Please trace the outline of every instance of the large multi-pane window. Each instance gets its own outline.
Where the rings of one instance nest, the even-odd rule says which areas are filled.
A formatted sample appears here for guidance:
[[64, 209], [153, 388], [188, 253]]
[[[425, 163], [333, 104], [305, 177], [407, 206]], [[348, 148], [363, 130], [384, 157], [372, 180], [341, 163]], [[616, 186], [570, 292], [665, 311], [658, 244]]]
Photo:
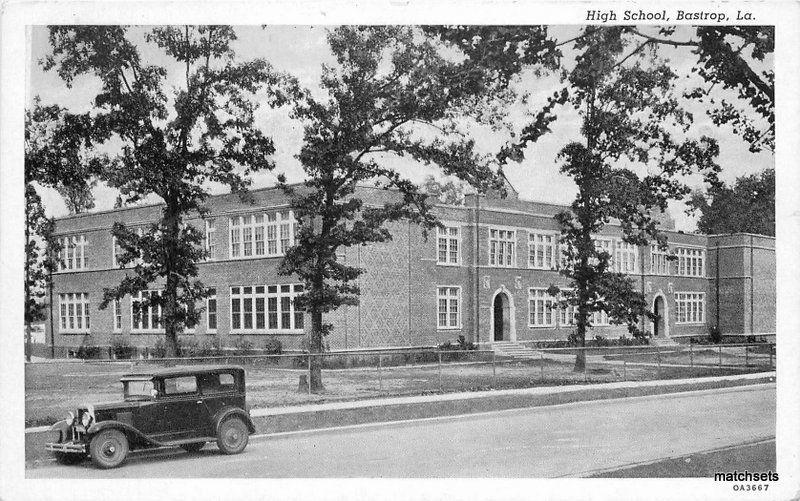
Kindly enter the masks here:
[[79, 235], [66, 236], [59, 239], [61, 245], [61, 249], [59, 255], [59, 270], [75, 270], [88, 268], [89, 258], [87, 251], [88, 240], [85, 235]]
[[461, 310], [460, 306], [461, 298], [461, 288], [457, 286], [442, 286], [437, 288], [437, 328], [442, 329], [452, 329], [461, 328]]
[[670, 264], [667, 251], [659, 249], [657, 245], [653, 244], [650, 249], [650, 273], [656, 275], [670, 275]]
[[554, 327], [556, 313], [554, 307], [555, 298], [548, 293], [547, 289], [537, 288], [531, 288], [529, 291], [529, 327]]
[[682, 324], [695, 323], [703, 323], [705, 320], [705, 293], [701, 292], [675, 292], [676, 310], [676, 323]]
[[277, 331], [288, 332], [302, 331], [304, 327], [303, 311], [295, 309], [294, 301], [295, 297], [303, 292], [303, 284], [284, 284], [279, 285], [231, 286], [231, 331], [237, 332]]
[[558, 237], [554, 234], [550, 234], [529, 232], [529, 252], [528, 267], [536, 269], [555, 269], [558, 261]]
[[120, 300], [114, 300], [113, 303], [114, 310], [113, 329], [114, 332], [118, 333], [122, 331], [122, 308]]
[[676, 250], [676, 254], [678, 258], [678, 270], [677, 274], [683, 276], [692, 276], [701, 277], [705, 276], [705, 249], [697, 248], [677, 247]]
[[609, 318], [607, 312], [603, 310], [598, 311], [593, 311], [590, 317], [592, 326], [606, 326], [610, 325]]
[[216, 253], [216, 219], [205, 219], [204, 248], [207, 253], [207, 260], [213, 260], [217, 258]]
[[514, 266], [515, 260], [515, 251], [516, 235], [514, 230], [490, 229], [489, 246], [489, 264], [495, 266], [510, 267]]
[[86, 333], [90, 332], [89, 293], [66, 293], [59, 295], [60, 327], [59, 331], [62, 333]]
[[157, 332], [163, 330], [162, 317], [162, 309], [161, 305], [144, 304], [154, 298], [160, 296], [160, 291], [154, 290], [147, 290], [145, 291], [140, 291], [136, 296], [132, 296], [131, 301], [131, 330], [134, 332]]
[[206, 332], [216, 332], [217, 328], [217, 306], [216, 289], [210, 289], [210, 295], [206, 299]]
[[634, 244], [628, 243], [618, 239], [615, 243], [615, 250], [613, 263], [615, 272], [626, 273], [636, 273], [638, 270], [637, 266], [638, 256], [638, 247]]
[[460, 229], [456, 226], [446, 226], [443, 228], [437, 228], [437, 264], [459, 264], [460, 260]]
[[281, 211], [242, 216], [230, 217], [230, 258], [243, 258], [265, 256], [277, 256], [284, 255], [289, 248], [295, 244], [295, 222], [293, 211]]

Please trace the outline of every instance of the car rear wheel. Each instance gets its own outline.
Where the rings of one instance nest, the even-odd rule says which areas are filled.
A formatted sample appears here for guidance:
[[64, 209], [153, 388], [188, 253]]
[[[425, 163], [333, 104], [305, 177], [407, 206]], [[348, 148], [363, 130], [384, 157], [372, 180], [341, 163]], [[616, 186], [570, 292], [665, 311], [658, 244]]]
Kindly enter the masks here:
[[245, 423], [239, 417], [231, 417], [222, 422], [219, 428], [217, 439], [217, 443], [220, 450], [226, 454], [237, 454], [243, 451], [248, 443], [249, 435], [248, 429]]
[[56, 451], [54, 454], [56, 460], [59, 464], [66, 465], [73, 465], [79, 463], [85, 459], [87, 455], [84, 453], [76, 453], [60, 452]]
[[196, 452], [200, 450], [205, 446], [205, 442], [196, 442], [198, 443], [194, 443], [184, 444], [180, 446], [181, 448], [190, 453], [192, 453]]
[[119, 430], [109, 429], [100, 432], [93, 437], [90, 443], [90, 453], [92, 461], [97, 467], [105, 469], [117, 467], [125, 460], [128, 453], [129, 447], [128, 441], [125, 435]]

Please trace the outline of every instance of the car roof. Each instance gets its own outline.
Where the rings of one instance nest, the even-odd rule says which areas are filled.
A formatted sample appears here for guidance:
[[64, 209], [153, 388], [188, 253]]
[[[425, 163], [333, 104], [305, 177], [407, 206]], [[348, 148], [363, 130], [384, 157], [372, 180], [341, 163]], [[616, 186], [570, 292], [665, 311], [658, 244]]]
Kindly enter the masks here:
[[187, 365], [183, 366], [163, 367], [144, 368], [140, 371], [129, 373], [122, 376], [121, 380], [134, 380], [149, 379], [153, 377], [163, 377], [187, 375], [227, 371], [244, 372], [243, 367], [234, 365]]

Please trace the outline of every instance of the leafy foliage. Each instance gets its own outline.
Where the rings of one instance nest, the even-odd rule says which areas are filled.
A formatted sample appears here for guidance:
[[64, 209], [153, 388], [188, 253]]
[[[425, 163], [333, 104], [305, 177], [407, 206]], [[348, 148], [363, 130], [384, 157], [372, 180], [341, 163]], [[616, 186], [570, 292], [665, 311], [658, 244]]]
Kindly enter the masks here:
[[100, 81], [101, 89], [95, 97], [93, 113], [79, 117], [89, 131], [88, 140], [94, 149], [113, 142], [121, 144], [117, 154], [102, 158], [102, 177], [109, 185], [121, 191], [121, 204], [130, 204], [152, 195], [164, 201], [161, 220], [146, 227], [142, 235], [116, 222], [112, 231], [123, 251], [121, 266], [134, 265], [118, 286], [105, 289], [101, 308], [126, 295], [132, 295], [163, 281], [163, 292], [142, 302], [142, 307], [162, 305], [168, 357], [179, 355], [178, 334], [196, 324], [201, 310], [192, 307], [209, 292], [197, 279], [197, 262], [204, 257], [200, 231], [185, 224], [188, 214], [206, 214], [207, 183], [220, 183], [245, 196], [250, 173], [273, 169], [274, 143], [255, 126], [256, 94], [271, 107], [286, 104], [292, 81], [276, 71], [263, 59], [237, 63], [231, 43], [237, 38], [232, 28], [223, 26], [154, 27], [146, 33], [144, 39], [185, 68], [180, 83], [168, 97], [166, 67], [146, 63], [138, 46], [130, 40], [127, 26], [56, 26], [49, 29], [52, 53], [41, 62], [46, 70], [54, 69], [69, 87], [79, 75], [92, 75]]
[[760, 173], [739, 177], [731, 188], [720, 181], [711, 184], [706, 191], [694, 191], [689, 204], [693, 210], [700, 211], [700, 217], [697, 224], [699, 231], [708, 234], [740, 233], [738, 232], [775, 236], [775, 168], [769, 168]]
[[439, 203], [451, 205], [464, 205], [464, 188], [462, 184], [457, 184], [451, 180], [443, 183], [436, 180], [435, 176], [429, 175], [424, 180], [421, 190], [429, 196], [433, 200]]
[[[280, 183], [301, 222], [294, 247], [287, 252], [280, 269], [282, 274], [298, 276], [305, 284], [305, 293], [296, 299], [296, 304], [310, 313], [312, 323], [309, 350], [316, 354], [323, 350], [323, 337], [332, 327], [323, 323], [322, 315], [344, 305], [357, 305], [359, 290], [354, 281], [365, 271], [340, 261], [336, 253], [342, 248], [387, 241], [392, 238], [386, 224], [401, 219], [420, 224], [425, 232], [438, 225], [429, 200], [419, 187], [388, 162], [389, 158], [406, 158], [420, 165], [429, 165], [481, 189], [499, 186], [492, 157], [477, 152], [474, 142], [459, 130], [458, 118], [478, 96], [494, 85], [489, 74], [479, 66], [445, 58], [433, 40], [420, 34], [415, 28], [396, 26], [343, 26], [330, 31], [328, 42], [337, 63], [335, 67], [324, 66], [321, 85], [327, 96], [320, 99], [305, 91], [292, 113], [304, 123], [304, 144], [298, 157], [308, 178], [300, 187]], [[382, 205], [368, 204], [360, 187], [368, 183], [386, 192], [387, 202]], [[320, 357], [312, 357], [311, 390], [322, 389]]]

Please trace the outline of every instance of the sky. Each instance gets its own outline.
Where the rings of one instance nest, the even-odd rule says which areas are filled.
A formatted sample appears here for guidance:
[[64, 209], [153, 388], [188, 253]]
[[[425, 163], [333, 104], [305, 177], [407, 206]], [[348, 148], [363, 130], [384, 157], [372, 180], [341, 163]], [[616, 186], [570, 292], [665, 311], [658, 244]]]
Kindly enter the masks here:
[[[238, 39], [234, 46], [239, 60], [265, 58], [277, 69], [290, 73], [314, 93], [319, 91], [318, 84], [323, 64], [336, 64], [325, 42], [328, 27], [300, 26], [270, 26], [265, 28], [248, 26], [236, 28]], [[576, 193], [576, 187], [570, 178], [560, 173], [556, 157], [560, 149], [569, 142], [582, 140], [579, 133], [580, 118], [573, 108], [563, 108], [551, 128], [552, 132], [527, 149], [524, 162], [507, 164], [505, 174], [523, 199], [569, 205]], [[79, 77], [69, 89], [54, 71], [44, 72], [38, 61], [50, 51], [46, 27], [36, 26], [30, 29], [27, 88], [28, 105], [38, 94], [44, 104], [57, 104], [75, 112], [90, 112], [92, 98], [100, 88], [99, 81], [92, 76]], [[698, 136], [704, 134], [716, 138], [720, 145], [720, 154], [717, 160], [723, 170], [721, 178], [730, 184], [739, 176], [757, 172], [774, 165], [774, 157], [770, 152], [750, 153], [746, 144], [728, 128], [720, 128], [712, 124], [700, 104], [693, 101], [685, 101], [686, 110], [694, 113], [695, 121], [691, 134]], [[289, 118], [288, 109], [270, 109], [264, 106], [257, 112], [257, 125], [273, 137], [277, 150], [274, 156], [277, 166], [275, 171], [253, 175], [253, 188], [273, 186], [277, 173], [285, 173], [289, 181], [301, 181], [304, 173], [296, 156], [302, 144], [302, 125]], [[538, 77], [527, 73], [516, 85], [531, 94], [527, 105], [517, 104], [508, 110], [513, 124], [523, 127], [526, 113], [539, 108], [560, 84], [556, 75]], [[144, 60], [165, 66], [168, 70], [166, 90], [178, 85], [183, 76], [176, 63], [165, 56], [153, 45], [144, 41], [142, 28], [133, 28], [130, 37], [139, 46]], [[661, 48], [661, 55], [668, 58], [679, 75], [689, 75], [696, 58], [686, 48]], [[472, 130], [479, 148], [487, 152], [495, 152], [507, 139], [507, 133], [481, 128]], [[52, 190], [40, 190], [47, 215], [62, 216], [68, 213], [63, 200]], [[684, 213], [685, 206], [681, 201], [670, 204], [670, 211], [676, 222], [677, 229], [694, 232], [696, 218]], [[435, 168], [399, 163], [393, 159], [386, 159], [417, 182], [429, 174], [437, 175]], [[101, 185], [95, 189], [96, 210], [112, 209], [117, 194], [114, 189]], [[567, 40], [578, 32], [575, 26], [551, 26], [551, 34], [559, 40]], [[695, 77], [686, 77], [682, 84], [691, 87], [698, 83]], [[675, 35], [689, 37], [688, 27], [681, 27]], [[571, 53], [568, 45], [563, 47], [566, 60], [570, 60]], [[699, 178], [688, 178], [689, 185], [699, 186]], [[224, 192], [220, 187], [209, 187], [213, 194]]]

